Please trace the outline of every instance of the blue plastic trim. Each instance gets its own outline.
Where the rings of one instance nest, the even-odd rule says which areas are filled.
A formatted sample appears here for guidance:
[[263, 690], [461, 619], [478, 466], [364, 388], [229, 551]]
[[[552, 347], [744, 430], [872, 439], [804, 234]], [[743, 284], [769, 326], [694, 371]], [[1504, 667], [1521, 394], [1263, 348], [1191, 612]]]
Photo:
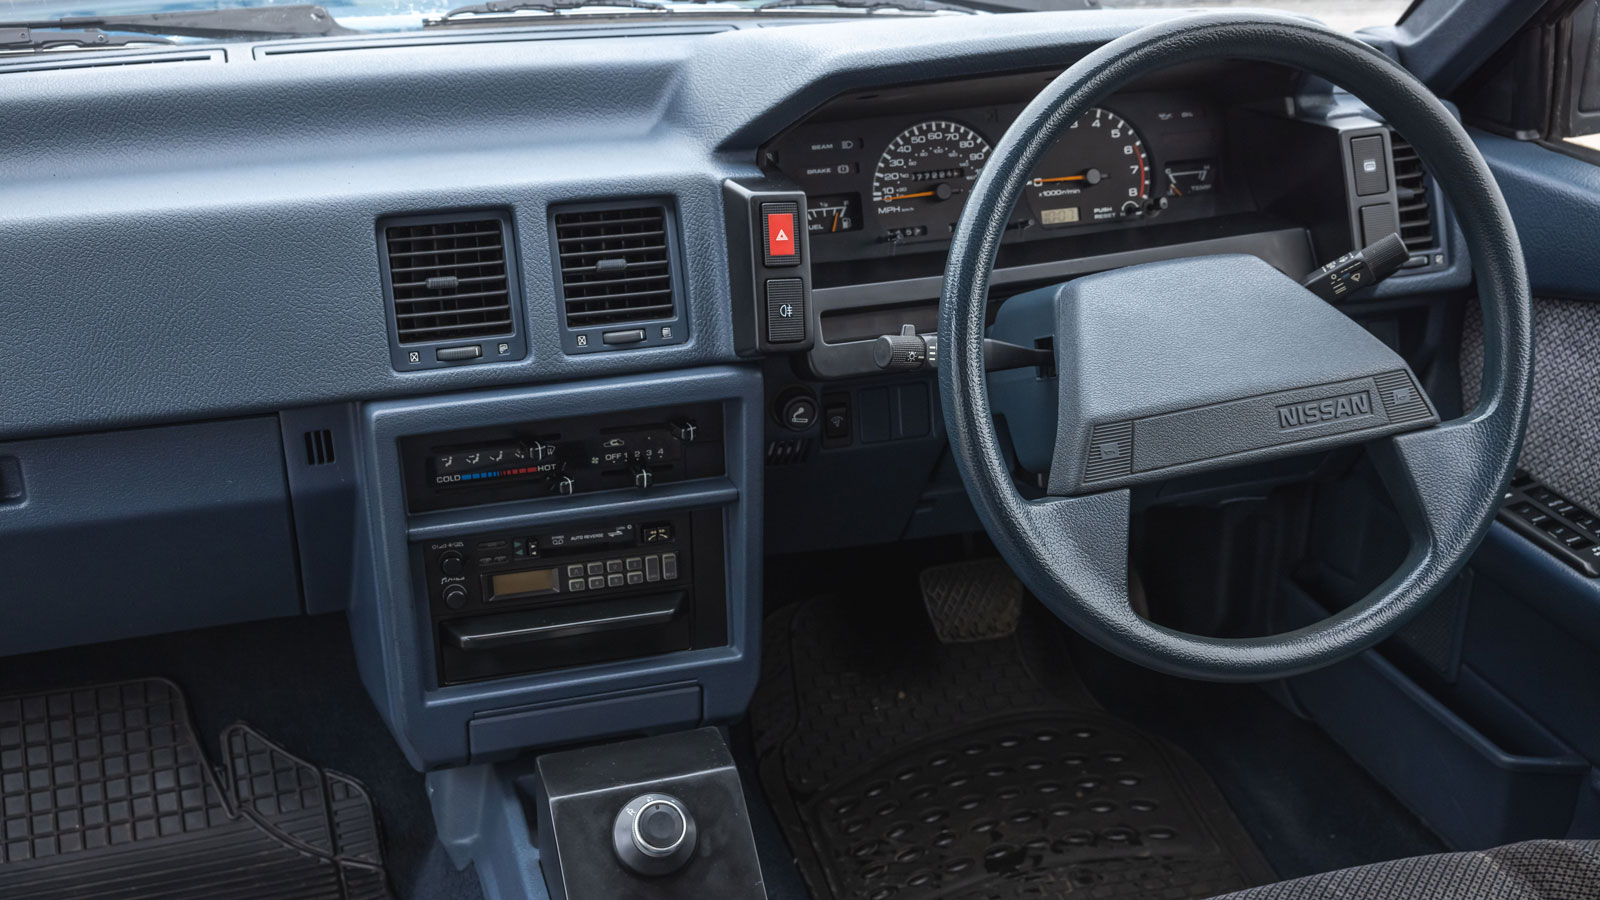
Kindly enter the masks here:
[[[541, 704], [579, 703], [593, 695], [688, 683], [698, 684], [703, 692], [703, 722], [726, 721], [742, 713], [754, 691], [759, 671], [762, 522], [761, 374], [754, 366], [707, 368], [580, 383], [374, 403], [363, 406], [359, 415], [360, 492], [363, 499], [355, 591], [349, 612], [358, 665], [366, 687], [411, 763], [420, 770], [467, 762], [469, 723], [478, 716]], [[422, 534], [452, 526], [547, 524], [636, 514], [644, 509], [722, 507], [730, 638], [728, 646], [445, 687], [438, 686], [425, 600], [417, 590], [409, 544], [414, 537], [406, 510], [397, 443], [402, 436], [575, 415], [650, 409], [667, 404], [723, 400], [727, 477], [680, 483], [658, 493], [604, 492], [536, 503], [508, 504], [420, 517]], [[554, 728], [528, 746], [570, 742], [594, 736], [577, 731], [582, 715], [565, 719], [574, 729]]]
[[1438, 94], [1448, 94], [1512, 37], [1544, 4], [1528, 0], [1422, 0], [1397, 26], [1369, 29], [1388, 45], [1388, 51]]
[[[504, 530], [516, 527], [550, 525], [572, 520], [579, 515], [587, 515], [592, 506], [593, 498], [580, 495], [496, 504], [482, 507], [419, 514], [412, 517], [407, 531], [412, 541], [430, 540], [454, 534]], [[729, 504], [738, 498], [740, 488], [728, 477], [712, 477], [668, 484], [640, 494], [621, 493], [616, 495], [605, 515], [622, 517], [645, 516], [670, 510], [685, 510]]]
[[[1364, 767], [1388, 787], [1451, 846], [1460, 849], [1481, 849], [1517, 840], [1564, 835], [1575, 808], [1581, 780], [1588, 776], [1589, 764], [1541, 728], [1522, 735], [1539, 746], [1537, 755], [1507, 752], [1372, 650], [1350, 660], [1288, 681], [1293, 697]], [[1305, 622], [1325, 618], [1326, 611], [1298, 589], [1285, 587], [1292, 615]]]
[[[352, 546], [358, 503], [356, 492], [358, 462], [355, 451], [354, 404], [327, 406], [280, 412], [285, 465], [293, 513], [305, 612], [312, 615], [342, 611], [347, 607], [352, 588]], [[333, 461], [316, 465], [307, 458], [306, 433], [326, 429], [331, 439]]]
[[0, 656], [46, 649], [299, 614], [301, 602], [278, 422], [273, 416], [0, 444], [0, 473], [22, 493], [0, 509]]
[[512, 778], [502, 774], [492, 765], [482, 764], [428, 772], [425, 781], [438, 835], [456, 869], [474, 865], [485, 900], [550, 900], [539, 861], [540, 857], [528, 824], [529, 820]]
[[1502, 523], [1495, 522], [1472, 560], [1473, 567], [1498, 580], [1505, 580], [1517, 588], [1516, 597], [1566, 629], [1600, 647], [1600, 580], [1586, 577]]
[[1491, 168], [1513, 216], [1521, 242], [1534, 295], [1577, 299], [1600, 298], [1600, 255], [1594, 251], [1600, 239], [1600, 167], [1528, 141], [1522, 141], [1473, 130], [1472, 137]]

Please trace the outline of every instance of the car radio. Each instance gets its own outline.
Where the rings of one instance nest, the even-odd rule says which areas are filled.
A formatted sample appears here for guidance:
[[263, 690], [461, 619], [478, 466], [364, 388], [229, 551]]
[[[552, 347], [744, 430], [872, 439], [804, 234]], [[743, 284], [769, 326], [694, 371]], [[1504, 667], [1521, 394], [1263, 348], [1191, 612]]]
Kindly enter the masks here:
[[438, 648], [441, 684], [725, 644], [726, 621], [719, 512], [709, 510], [632, 520], [601, 521], [571, 526], [455, 537], [416, 543]]
[[663, 408], [644, 412], [578, 417], [409, 437], [400, 442], [410, 510], [418, 512], [488, 503], [618, 489], [645, 489], [657, 484], [722, 474], [724, 469], [720, 404], [708, 403]]

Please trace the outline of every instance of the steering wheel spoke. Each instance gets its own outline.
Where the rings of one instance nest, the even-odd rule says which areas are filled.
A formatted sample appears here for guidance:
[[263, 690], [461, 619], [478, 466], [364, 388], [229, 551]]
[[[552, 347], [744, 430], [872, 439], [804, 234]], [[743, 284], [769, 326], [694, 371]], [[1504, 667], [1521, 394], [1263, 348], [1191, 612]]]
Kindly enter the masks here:
[[1486, 444], [1494, 440], [1494, 430], [1487, 420], [1461, 419], [1423, 430], [1388, 437], [1372, 443], [1368, 449], [1411, 537], [1414, 555], [1421, 553], [1444, 558], [1463, 556], [1481, 536], [1483, 528], [1465, 530], [1459, 527], [1463, 510], [1471, 510], [1475, 521], [1491, 519], [1500, 502], [1500, 492], [1483, 490], [1490, 480], [1503, 484], [1494, 472], [1481, 471], [1479, 461]]
[[1038, 537], [1042, 552], [1050, 554], [1052, 565], [1036, 574], [1042, 577], [1057, 579], [1077, 596], [1093, 597], [1108, 610], [1128, 608], [1130, 492], [1124, 489], [1074, 497], [1050, 497], [1021, 503], [1021, 508], [1032, 533]]

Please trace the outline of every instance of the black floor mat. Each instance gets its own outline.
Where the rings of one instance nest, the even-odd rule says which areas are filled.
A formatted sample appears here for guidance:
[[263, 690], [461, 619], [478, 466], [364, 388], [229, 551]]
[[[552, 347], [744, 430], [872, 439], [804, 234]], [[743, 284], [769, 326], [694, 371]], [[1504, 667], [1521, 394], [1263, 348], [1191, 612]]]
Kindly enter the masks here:
[[374, 810], [363, 788], [352, 780], [301, 761], [245, 725], [230, 726], [221, 738], [225, 765], [213, 771], [197, 741], [183, 695], [170, 681], [144, 680], [0, 698], [0, 894], [10, 900], [190, 898], [213, 900], [384, 900], [389, 897]]
[[1058, 652], [1032, 638], [1027, 617], [1011, 638], [956, 645], [939, 644], [915, 606], [891, 599], [817, 599], [782, 610], [767, 620], [763, 681], [750, 714], [763, 786], [817, 900], [1001, 900], [1056, 897], [1173, 900], [1198, 898], [1274, 880], [1270, 871], [1206, 775], [1183, 752], [1110, 716], [1095, 705]]

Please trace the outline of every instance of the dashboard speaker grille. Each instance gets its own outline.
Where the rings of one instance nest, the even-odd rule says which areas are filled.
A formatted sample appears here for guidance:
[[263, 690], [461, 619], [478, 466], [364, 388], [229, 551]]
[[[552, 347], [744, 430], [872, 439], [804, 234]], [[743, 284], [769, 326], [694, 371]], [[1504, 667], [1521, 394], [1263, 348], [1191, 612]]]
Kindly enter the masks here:
[[671, 319], [675, 314], [674, 276], [668, 230], [669, 220], [664, 205], [655, 205], [555, 212], [554, 227], [567, 328], [574, 328], [617, 323]]
[[1391, 132], [1391, 151], [1397, 197], [1399, 232], [1409, 252], [1417, 252], [1432, 249], [1436, 246], [1431, 219], [1425, 172], [1419, 156], [1409, 143]]
[[473, 220], [449, 220], [389, 226], [385, 229], [390, 279], [399, 343], [407, 344], [506, 334], [512, 331], [511, 295], [507, 274], [507, 233], [500, 218]]

